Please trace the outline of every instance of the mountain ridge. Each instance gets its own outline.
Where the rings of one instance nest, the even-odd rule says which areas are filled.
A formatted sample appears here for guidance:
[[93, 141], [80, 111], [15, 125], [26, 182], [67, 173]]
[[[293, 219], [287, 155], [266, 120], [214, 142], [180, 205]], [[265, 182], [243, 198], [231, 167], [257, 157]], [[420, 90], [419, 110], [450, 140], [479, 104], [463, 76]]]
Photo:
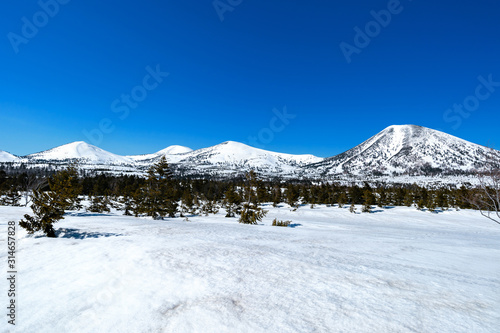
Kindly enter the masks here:
[[183, 146], [173, 145], [152, 154], [120, 156], [82, 141], [77, 141], [37, 153], [21, 156], [17, 156], [0, 151], [0, 163], [20, 164], [25, 162], [33, 167], [51, 165], [62, 166], [77, 159], [84, 168], [113, 172], [121, 172], [142, 174], [152, 164], [164, 156], [174, 169], [183, 176], [211, 176], [218, 175], [222, 177], [240, 175], [249, 170], [254, 170], [266, 177], [275, 177], [317, 179], [332, 179], [339, 176], [361, 176], [442, 175], [472, 174], [475, 169], [485, 169], [491, 161], [496, 161], [489, 166], [500, 167], [500, 151], [479, 145], [440, 131], [416, 125], [391, 125], [353, 148], [332, 157], [323, 158], [308, 154], [297, 155], [270, 151], [249, 146], [243, 143], [232, 141], [226, 141], [213, 146], [194, 150]]

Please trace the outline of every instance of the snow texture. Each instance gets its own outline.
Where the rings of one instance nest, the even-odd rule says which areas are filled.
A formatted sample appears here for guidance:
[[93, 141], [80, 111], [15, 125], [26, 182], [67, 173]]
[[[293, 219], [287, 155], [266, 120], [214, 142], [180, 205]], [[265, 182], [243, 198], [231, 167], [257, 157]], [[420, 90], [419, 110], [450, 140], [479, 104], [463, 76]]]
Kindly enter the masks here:
[[[351, 214], [348, 209], [320, 206], [314, 209], [302, 207], [294, 213], [287, 207], [275, 208], [265, 205], [269, 212], [260, 226], [238, 224], [236, 219], [226, 219], [222, 210], [217, 216], [180, 218], [162, 221], [122, 216], [118, 213], [102, 214], [71, 212], [56, 225], [58, 239], [27, 235], [18, 229], [18, 318], [15, 330], [7, 326], [5, 316], [0, 325], [0, 331], [25, 332], [232, 332], [497, 332], [500, 325], [500, 228], [474, 211], [463, 210], [432, 213], [404, 207], [376, 209], [375, 213]], [[6, 262], [6, 233], [8, 220], [18, 220], [29, 209], [21, 207], [0, 207], [1, 244], [0, 261]], [[276, 217], [281, 220], [292, 220], [292, 228], [272, 227], [270, 222]], [[0, 289], [6, 291], [6, 279], [1, 279]]]

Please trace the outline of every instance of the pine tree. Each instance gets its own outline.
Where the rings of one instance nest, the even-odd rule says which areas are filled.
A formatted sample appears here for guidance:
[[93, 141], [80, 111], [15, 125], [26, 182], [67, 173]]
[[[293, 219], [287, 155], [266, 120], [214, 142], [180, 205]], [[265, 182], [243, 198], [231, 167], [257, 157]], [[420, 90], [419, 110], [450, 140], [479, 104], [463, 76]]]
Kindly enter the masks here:
[[411, 207], [413, 204], [414, 200], [413, 195], [411, 191], [412, 190], [406, 190], [406, 192], [404, 196], [403, 204], [408, 207]]
[[445, 189], [439, 189], [438, 191], [437, 189], [435, 200], [436, 207], [438, 207], [442, 209], [443, 210], [447, 210], [449, 206], [448, 203], [448, 199], [447, 190]]
[[63, 218], [64, 212], [63, 206], [68, 204], [65, 201], [61, 201], [61, 197], [55, 192], [43, 192], [39, 190], [34, 190], [32, 196], [32, 203], [31, 208], [33, 212], [33, 217], [27, 214], [23, 215], [26, 220], [21, 220], [19, 223], [20, 227], [26, 229], [30, 234], [40, 230], [44, 232], [47, 237], [57, 237], [53, 228], [53, 223], [54, 223]]
[[194, 204], [193, 199], [190, 188], [189, 187], [184, 189], [181, 200], [181, 212], [180, 216], [184, 218], [184, 213], [192, 212]]
[[30, 233], [42, 230], [48, 237], [56, 237], [52, 224], [63, 218], [66, 209], [80, 209], [81, 207], [79, 195], [81, 191], [81, 186], [79, 182], [77, 169], [75, 164], [72, 164], [67, 168], [58, 172], [49, 180], [50, 192], [43, 192], [40, 190], [34, 190], [32, 196], [32, 204], [31, 208], [33, 212], [33, 216], [26, 214], [24, 216], [26, 220], [20, 220], [19, 225], [24, 228]]
[[293, 184], [289, 184], [287, 187], [286, 194], [286, 201], [289, 206], [296, 209], [299, 207], [298, 203], [299, 197], [299, 193], [296, 188]]
[[159, 161], [149, 168], [148, 172], [148, 176], [144, 186], [142, 186], [136, 194], [136, 200], [138, 200], [138, 206], [137, 213], [153, 217], [153, 219], [163, 219], [165, 216], [174, 217], [177, 210], [178, 204], [174, 200], [174, 191], [171, 171], [164, 155]]
[[219, 208], [220, 208], [215, 201], [207, 199], [201, 206], [200, 210], [203, 215], [204, 213], [206, 217], [207, 216], [210, 214], [216, 214], [219, 212]]
[[82, 208], [80, 195], [82, 191], [82, 186], [79, 181], [77, 166], [76, 164], [70, 164], [67, 168], [56, 173], [49, 181], [50, 191], [56, 193], [60, 202], [62, 206], [63, 210], [78, 210]]
[[345, 192], [343, 191], [342, 191], [339, 196], [338, 200], [338, 204], [339, 208], [341, 208], [346, 204], [348, 199], [347, 200], [347, 196]]
[[362, 212], [365, 212], [370, 213], [371, 211], [371, 205], [375, 202], [375, 198], [373, 194], [370, 190], [365, 190], [364, 193], [363, 198], [364, 204], [363, 202]]
[[243, 207], [239, 221], [240, 223], [249, 224], [258, 224], [259, 221], [262, 221], [262, 219], [267, 213], [267, 211], [263, 209], [252, 204], [245, 203]]
[[401, 187], [398, 187], [395, 191], [393, 196], [394, 200], [394, 205], [396, 206], [400, 206], [404, 205], [405, 195], [405, 189]]
[[419, 210], [423, 210], [425, 207], [425, 202], [423, 198], [420, 198], [417, 203], [417, 209]]
[[233, 186], [230, 186], [225, 193], [224, 205], [226, 209], [226, 213], [227, 213], [225, 217], [229, 218], [230, 217], [234, 217], [235, 213], [239, 213], [241, 208], [240, 205], [242, 200], [241, 199], [239, 195], [235, 191]]
[[93, 193], [90, 197], [90, 204], [87, 208], [88, 211], [98, 213], [110, 212], [110, 206], [111, 204], [109, 199], [107, 195], [99, 195], [98, 192], [98, 188], [97, 183], [94, 187]]
[[376, 201], [377, 205], [382, 208], [386, 206], [388, 202], [386, 187], [380, 187], [377, 191], [378, 197], [377, 195]]
[[279, 186], [275, 186], [273, 190], [273, 197], [272, 202], [273, 200], [273, 207], [277, 207], [281, 202], [282, 200], [282, 196], [281, 187]]
[[356, 208], [354, 204], [355, 203], [351, 203], [350, 207], [349, 209], [350, 213], [354, 213], [356, 212]]
[[350, 202], [353, 203], [357, 204], [361, 204], [363, 199], [363, 192], [361, 188], [355, 184], [349, 188], [349, 194]]
[[426, 205], [430, 213], [431, 212], [436, 212], [436, 203], [435, 198], [433, 193], [429, 193], [428, 198], [427, 196], [427, 201], [425, 205]]
[[256, 224], [268, 213], [253, 202], [251, 197], [252, 193], [252, 189], [254, 185], [258, 182], [258, 178], [252, 170], [251, 172], [247, 173], [246, 177], [245, 192], [248, 196], [245, 199], [246, 201], [243, 206], [240, 216], [239, 222], [246, 224]]

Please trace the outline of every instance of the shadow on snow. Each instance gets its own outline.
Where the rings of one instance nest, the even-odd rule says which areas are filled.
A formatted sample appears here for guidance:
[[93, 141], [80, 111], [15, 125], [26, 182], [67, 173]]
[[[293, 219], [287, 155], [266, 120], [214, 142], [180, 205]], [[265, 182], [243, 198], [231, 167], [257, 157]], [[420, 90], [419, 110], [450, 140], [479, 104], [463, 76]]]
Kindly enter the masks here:
[[81, 239], [92, 238], [111, 237], [115, 237], [122, 236], [122, 234], [111, 233], [95, 232], [88, 232], [77, 229], [59, 228], [59, 229], [55, 231], [57, 238], [62, 238]]

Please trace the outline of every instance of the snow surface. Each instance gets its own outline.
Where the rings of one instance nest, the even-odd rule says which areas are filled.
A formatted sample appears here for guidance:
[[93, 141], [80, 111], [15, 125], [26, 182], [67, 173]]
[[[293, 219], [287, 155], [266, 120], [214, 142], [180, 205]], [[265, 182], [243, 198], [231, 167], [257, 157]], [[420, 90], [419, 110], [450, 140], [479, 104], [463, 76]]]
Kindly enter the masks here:
[[[288, 207], [274, 208], [267, 205], [269, 212], [260, 226], [242, 225], [232, 218], [226, 219], [222, 210], [217, 216], [180, 218], [162, 221], [122, 216], [118, 213], [104, 214], [73, 212], [56, 224], [60, 238], [54, 239], [26, 235], [24, 231], [18, 231], [18, 319], [15, 332], [485, 332], [497, 332], [500, 325], [500, 227], [473, 211], [450, 211], [436, 214], [403, 207], [384, 209], [376, 208], [373, 214], [352, 214], [345, 208], [319, 206], [314, 209], [303, 207], [293, 213]], [[1, 243], [0, 261], [6, 263], [6, 221], [18, 219], [30, 209], [19, 207], [0, 207]], [[271, 227], [271, 220], [275, 218], [293, 221], [294, 228]], [[0, 325], [0, 331], [9, 331], [4, 315]], [[1, 279], [0, 288], [5, 293], [7, 279]]]
[[3, 162], [14, 162], [18, 160], [18, 157], [7, 152], [0, 150], [0, 163]]

